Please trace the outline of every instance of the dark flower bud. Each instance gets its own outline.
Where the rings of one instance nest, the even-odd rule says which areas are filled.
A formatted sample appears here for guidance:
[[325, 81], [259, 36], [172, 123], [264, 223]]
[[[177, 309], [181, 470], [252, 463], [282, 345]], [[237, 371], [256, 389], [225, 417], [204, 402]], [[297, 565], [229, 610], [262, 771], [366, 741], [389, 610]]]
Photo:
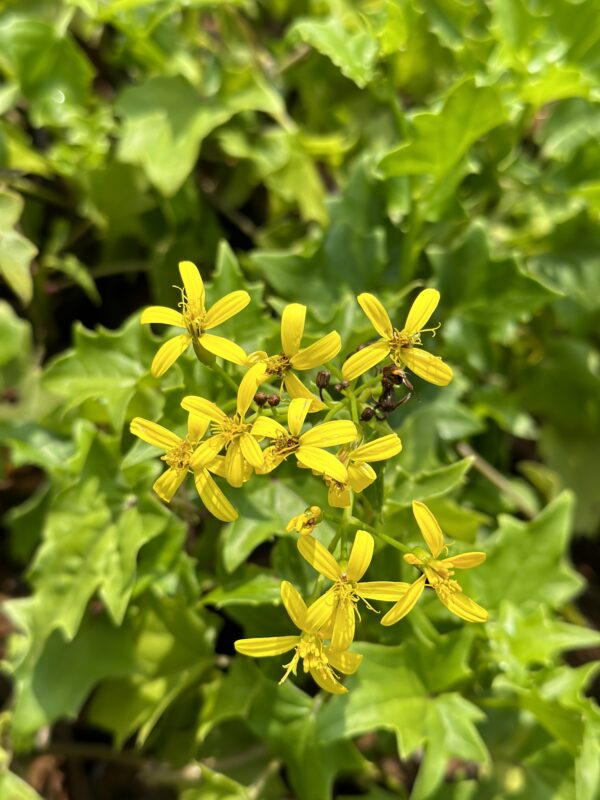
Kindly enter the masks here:
[[267, 401], [270, 407], [274, 407], [278, 406], [281, 400], [279, 396], [275, 394], [268, 396]]
[[373, 408], [366, 406], [363, 410], [360, 416], [360, 420], [366, 422], [371, 420], [375, 416], [375, 412]]
[[331, 372], [324, 370], [318, 372], [316, 378], [316, 383], [317, 387], [321, 390], [328, 386], [331, 378]]
[[264, 406], [267, 401], [267, 395], [263, 392], [257, 392], [254, 397], [254, 401], [256, 405], [260, 407]]

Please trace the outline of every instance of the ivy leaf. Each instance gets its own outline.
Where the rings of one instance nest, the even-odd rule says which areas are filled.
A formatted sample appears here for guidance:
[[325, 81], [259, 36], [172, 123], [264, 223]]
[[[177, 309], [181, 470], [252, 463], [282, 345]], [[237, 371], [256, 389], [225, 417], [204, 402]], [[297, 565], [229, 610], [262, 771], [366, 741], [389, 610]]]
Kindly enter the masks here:
[[426, 470], [415, 474], [411, 474], [398, 467], [396, 471], [397, 475], [391, 498], [386, 504], [386, 508], [392, 513], [409, 507], [413, 500], [423, 501], [433, 497], [439, 497], [446, 494], [463, 483], [466, 475], [473, 463], [473, 457], [468, 457], [449, 465], [432, 470]]
[[24, 204], [21, 196], [0, 187], [0, 272], [10, 287], [25, 305], [32, 300], [33, 290], [33, 283], [30, 271], [30, 266], [32, 261], [38, 253], [38, 248], [14, 228], [21, 216]]

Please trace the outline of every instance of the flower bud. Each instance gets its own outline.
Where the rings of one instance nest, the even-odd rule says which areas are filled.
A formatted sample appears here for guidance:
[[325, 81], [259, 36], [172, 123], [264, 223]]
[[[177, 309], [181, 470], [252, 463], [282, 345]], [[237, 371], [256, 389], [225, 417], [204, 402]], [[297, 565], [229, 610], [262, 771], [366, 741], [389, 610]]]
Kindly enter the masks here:
[[290, 532], [294, 531], [302, 535], [310, 535], [314, 529], [322, 520], [322, 510], [317, 506], [309, 506], [303, 513], [292, 518], [286, 527], [286, 531]]
[[360, 416], [360, 420], [366, 422], [372, 420], [375, 415], [374, 409], [368, 406], [363, 409], [363, 410]]
[[267, 401], [267, 395], [263, 392], [257, 392], [254, 396], [254, 401], [256, 405], [260, 407], [264, 406]]
[[274, 394], [268, 396], [267, 401], [270, 407], [274, 408], [274, 407], [278, 406], [281, 400], [281, 399], [278, 395]]
[[329, 383], [331, 378], [331, 372], [324, 370], [318, 372], [316, 376], [316, 384], [318, 388], [322, 390], [327, 387]]

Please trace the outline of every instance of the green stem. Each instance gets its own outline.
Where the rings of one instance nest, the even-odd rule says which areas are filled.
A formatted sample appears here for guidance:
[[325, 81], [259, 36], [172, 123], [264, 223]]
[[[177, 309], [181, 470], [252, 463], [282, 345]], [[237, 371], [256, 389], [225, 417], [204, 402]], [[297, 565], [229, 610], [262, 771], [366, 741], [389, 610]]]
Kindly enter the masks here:
[[233, 389], [237, 395], [238, 390], [238, 386], [232, 377], [227, 373], [225, 369], [215, 362], [212, 366], [213, 370], [221, 377], [223, 381], [229, 385], [229, 387]]
[[323, 421], [325, 422], [328, 421], [335, 416], [335, 415], [340, 409], [344, 407], [346, 401], [339, 401], [329, 410]]

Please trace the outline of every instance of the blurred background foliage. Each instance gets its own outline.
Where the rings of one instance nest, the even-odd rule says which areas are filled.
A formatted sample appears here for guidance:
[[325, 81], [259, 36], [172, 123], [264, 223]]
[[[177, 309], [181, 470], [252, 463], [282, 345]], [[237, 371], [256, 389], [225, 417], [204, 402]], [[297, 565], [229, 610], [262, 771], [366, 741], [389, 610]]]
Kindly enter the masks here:
[[[600, 3], [596, 0], [368, 0], [362, 2], [290, 0], [0, 0], [0, 367], [1, 507], [5, 514], [0, 586], [5, 602], [7, 711], [1, 719], [0, 797], [69, 799], [347, 798], [591, 800], [600, 796], [600, 718], [592, 697], [598, 664], [600, 472]], [[186, 356], [158, 383], [147, 371], [158, 340], [139, 326], [136, 311], [150, 301], [173, 305], [180, 258], [199, 264], [214, 296], [247, 287], [254, 303], [227, 328], [246, 349], [276, 348], [277, 314], [289, 300], [308, 304], [310, 332], [340, 331], [346, 354], [373, 334], [353, 298], [358, 291], [375, 291], [401, 322], [417, 286], [439, 287], [442, 330], [433, 343], [456, 372], [445, 391], [418, 382], [413, 399], [390, 418], [405, 447], [385, 476], [384, 530], [408, 543], [417, 542], [409, 511], [412, 499], [427, 500], [451, 538], [484, 547], [489, 561], [469, 579], [472, 593], [493, 615], [482, 629], [453, 624], [433, 602], [385, 632], [373, 619], [363, 621], [358, 649], [367, 655], [346, 696], [324, 700], [289, 684], [277, 688], [278, 665], [230, 657], [235, 636], [282, 632], [278, 584], [284, 578], [309, 591], [313, 575], [299, 561], [284, 523], [311, 502], [323, 503], [323, 488], [284, 471], [276, 482], [254, 481], [235, 497], [241, 519], [220, 529], [187, 493], [166, 510], [149, 492], [160, 462], [127, 432], [128, 420], [139, 414], [181, 429], [180, 397], [191, 392], [222, 400], [229, 395], [212, 375]], [[396, 578], [400, 567], [386, 552], [375, 559], [378, 576]], [[382, 505], [383, 477], [366, 493], [374, 509]]]

